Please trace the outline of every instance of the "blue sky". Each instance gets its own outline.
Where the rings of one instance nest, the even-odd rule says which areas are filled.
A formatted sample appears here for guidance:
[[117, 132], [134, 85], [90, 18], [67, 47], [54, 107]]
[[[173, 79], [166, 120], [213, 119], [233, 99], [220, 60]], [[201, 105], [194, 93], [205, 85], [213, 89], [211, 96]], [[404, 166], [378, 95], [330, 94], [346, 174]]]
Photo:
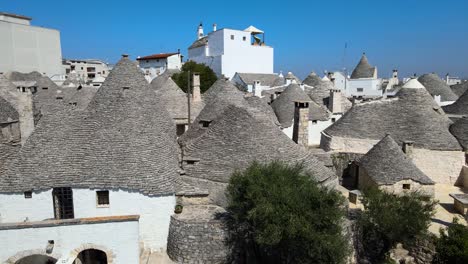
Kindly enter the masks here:
[[[0, 0], [0, 11], [21, 14], [33, 17], [32, 24], [61, 30], [62, 53], [65, 58], [97, 58], [116, 63], [122, 53], [128, 53], [133, 57], [155, 53], [176, 51], [179, 47], [183, 54], [187, 54], [187, 48], [195, 38], [198, 22], [203, 21], [206, 32], [211, 30], [213, 23], [218, 23], [218, 28], [227, 27], [241, 30], [252, 24], [266, 32], [266, 42], [275, 48], [275, 71], [292, 71], [301, 78], [311, 71], [336, 70], [345, 67], [352, 70], [365, 50], [371, 64], [378, 66], [380, 76], [387, 77], [393, 68], [398, 68], [401, 75], [409, 75], [436, 72], [443, 76], [446, 72], [468, 78], [468, 0], [397, 0], [387, 1], [379, 0], [317, 1], [311, 0], [291, 1], [248, 1], [244, 0], [222, 1], [156, 1], [152, 0], [126, 1], [87, 0], [75, 1], [51, 0]], [[348, 47], [343, 64], [345, 42]]]

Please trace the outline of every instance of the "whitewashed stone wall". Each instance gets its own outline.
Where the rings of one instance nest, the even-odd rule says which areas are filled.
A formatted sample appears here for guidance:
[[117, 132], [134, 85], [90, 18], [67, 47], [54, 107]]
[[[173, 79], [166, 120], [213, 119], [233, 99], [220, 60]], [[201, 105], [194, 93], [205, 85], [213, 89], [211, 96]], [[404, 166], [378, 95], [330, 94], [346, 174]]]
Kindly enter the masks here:
[[[403, 194], [409, 192], [417, 191], [423, 194], [434, 197], [434, 185], [423, 185], [418, 182], [409, 179], [400, 181], [392, 185], [379, 185], [371, 178], [369, 176], [365, 169], [361, 168], [359, 171], [358, 184], [360, 190], [371, 187], [376, 187], [387, 192], [395, 194]], [[403, 189], [403, 184], [410, 184], [410, 190]]]
[[[465, 166], [465, 154], [461, 151], [441, 151], [415, 148], [413, 151], [413, 155], [412, 159], [417, 167], [436, 183], [451, 184], [462, 184], [463, 179], [461, 176], [461, 171], [464, 164]], [[350, 153], [357, 153], [364, 154], [368, 152], [374, 145], [378, 143], [378, 140], [348, 138], [336, 137], [330, 137], [324, 133], [322, 133], [321, 148], [327, 151]]]
[[54, 218], [53, 204], [52, 199], [52, 189], [47, 191], [39, 192], [33, 192], [31, 199], [26, 199], [23, 193], [11, 194], [0, 194], [0, 223], [8, 223], [30, 221], [42, 221], [42, 220]]
[[340, 152], [351, 153], [357, 153], [364, 154], [368, 152], [373, 146], [379, 142], [379, 140], [363, 139], [350, 138], [336, 137], [337, 136], [331, 137], [322, 132], [322, 136], [320, 144], [322, 149], [326, 151]]
[[441, 151], [421, 149], [413, 149], [413, 161], [419, 169], [423, 171], [430, 178], [437, 183], [451, 184], [455, 184], [460, 177], [462, 168], [465, 163], [465, 157], [463, 151]]
[[[129, 221], [125, 222], [114, 222], [71, 225], [66, 225], [42, 227], [0, 230], [0, 263], [12, 263], [24, 257], [37, 254], [50, 256], [57, 259], [57, 263], [66, 264], [71, 264], [82, 250], [95, 248], [105, 252], [109, 263], [116, 264], [120, 264], [139, 263], [138, 221]], [[54, 240], [54, 246], [51, 254], [46, 254], [46, 248], [49, 240]]]
[[[82, 189], [73, 189], [74, 210], [75, 218], [82, 218], [102, 216], [140, 215], [140, 240], [144, 245], [145, 248], [155, 251], [166, 249], [167, 239], [170, 221], [170, 217], [173, 213], [176, 201], [175, 196], [167, 196], [151, 197], [143, 195], [137, 192], [130, 192], [122, 190], [109, 190], [109, 195], [110, 205], [107, 207], [98, 207], [97, 203], [96, 190]], [[54, 218], [52, 195], [52, 190], [40, 192], [34, 192], [31, 199], [25, 199], [24, 194], [0, 194], [0, 223], [22, 222], [26, 220], [31, 221], [39, 221]]]

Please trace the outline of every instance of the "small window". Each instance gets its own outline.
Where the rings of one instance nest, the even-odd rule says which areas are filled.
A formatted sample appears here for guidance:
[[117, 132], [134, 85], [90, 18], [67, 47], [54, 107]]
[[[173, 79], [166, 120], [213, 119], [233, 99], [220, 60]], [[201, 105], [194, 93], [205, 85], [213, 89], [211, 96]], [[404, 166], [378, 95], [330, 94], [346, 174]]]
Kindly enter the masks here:
[[408, 190], [410, 190], [410, 184], [403, 184], [403, 189]]
[[244, 41], [246, 41], [246, 37], [244, 35], [243, 40]]
[[234, 35], [231, 35], [231, 40], [234, 40]]
[[186, 163], [190, 165], [194, 165], [196, 162], [193, 160], [187, 160]]
[[201, 127], [209, 127], [209, 126], [211, 122], [212, 121], [206, 121], [202, 120], [201, 122], [200, 120], [200, 124], [203, 126]]
[[129, 90], [130, 88], [131, 87], [125, 86], [124, 85], [123, 90]]
[[85, 68], [81, 67], [81, 71], [82, 70]]
[[27, 199], [31, 199], [32, 197], [32, 191], [27, 191], [25, 192], [24, 193], [24, 197]]
[[313, 124], [317, 124], [317, 120], [313, 120], [312, 123]]
[[363, 88], [357, 88], [357, 92], [363, 92]]
[[177, 136], [180, 136], [185, 133], [185, 124], [177, 124], [176, 127], [176, 132]]
[[49, 88], [47, 87], [42, 87], [43, 90], [47, 90]]
[[333, 124], [336, 120], [336, 118], [332, 118], [331, 121]]
[[109, 191], [105, 190], [106, 191], [96, 191], [97, 199], [97, 205], [100, 206], [108, 206], [109, 204]]

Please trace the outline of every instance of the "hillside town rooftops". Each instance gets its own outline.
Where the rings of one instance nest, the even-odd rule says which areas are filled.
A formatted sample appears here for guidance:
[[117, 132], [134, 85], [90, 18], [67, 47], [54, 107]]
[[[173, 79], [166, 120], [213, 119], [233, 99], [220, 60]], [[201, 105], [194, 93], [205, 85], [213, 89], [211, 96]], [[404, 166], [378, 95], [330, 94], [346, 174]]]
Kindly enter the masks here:
[[402, 150], [400, 146], [396, 143], [390, 135], [387, 135], [378, 143], [365, 155], [359, 160], [360, 167], [363, 167], [371, 178], [379, 185], [391, 185], [403, 180], [409, 179], [418, 182], [423, 185], [434, 184], [432, 180], [420, 170]]
[[436, 150], [460, 150], [461, 148], [457, 141], [449, 132], [448, 128], [451, 123], [449, 119], [425, 89], [419, 88], [422, 86], [414, 79], [399, 91], [396, 98], [367, 102], [354, 105], [343, 117], [322, 132], [326, 135], [349, 138], [379, 140], [389, 132], [399, 145], [406, 140], [410, 140], [414, 142], [415, 148], [422, 148]]
[[246, 109], [231, 105], [213, 122], [208, 131], [184, 147], [184, 154], [191, 157], [198, 158], [199, 162], [194, 165], [189, 165], [184, 167], [187, 176], [202, 179], [218, 182], [227, 183], [233, 172], [239, 169], [244, 169], [254, 160], [261, 162], [280, 160], [290, 163], [298, 162], [303, 163], [305, 167], [318, 182], [327, 182], [336, 180], [336, 176], [310, 153], [292, 141], [270, 121], [257, 118]]
[[438, 75], [434, 73], [429, 73], [431, 74], [425, 74], [419, 77], [418, 80], [427, 90], [432, 96], [441, 96], [441, 101], [455, 101], [459, 98], [458, 97], [450, 88]]
[[178, 174], [177, 149], [175, 139], [175, 127], [163, 106], [156, 103], [155, 95], [144, 78], [143, 74], [133, 62], [124, 56], [119, 62], [98, 91], [85, 111], [72, 111], [67, 108], [44, 117], [19, 153], [6, 167], [6, 171], [0, 179], [0, 192], [6, 193], [21, 192], [30, 190], [39, 191], [58, 187], [121, 189], [138, 191], [146, 195], [166, 195], [175, 193], [174, 182]]

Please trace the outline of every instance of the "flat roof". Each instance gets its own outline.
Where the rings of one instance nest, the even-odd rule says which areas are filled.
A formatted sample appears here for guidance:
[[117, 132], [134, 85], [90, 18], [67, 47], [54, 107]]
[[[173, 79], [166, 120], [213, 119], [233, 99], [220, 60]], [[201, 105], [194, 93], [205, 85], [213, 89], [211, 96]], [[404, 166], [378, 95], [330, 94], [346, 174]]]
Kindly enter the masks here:
[[0, 17], [1, 15], [6, 16], [20, 19], [29, 20], [29, 21], [33, 19], [30, 17], [25, 16], [16, 14], [8, 13], [4, 12], [0, 12]]

